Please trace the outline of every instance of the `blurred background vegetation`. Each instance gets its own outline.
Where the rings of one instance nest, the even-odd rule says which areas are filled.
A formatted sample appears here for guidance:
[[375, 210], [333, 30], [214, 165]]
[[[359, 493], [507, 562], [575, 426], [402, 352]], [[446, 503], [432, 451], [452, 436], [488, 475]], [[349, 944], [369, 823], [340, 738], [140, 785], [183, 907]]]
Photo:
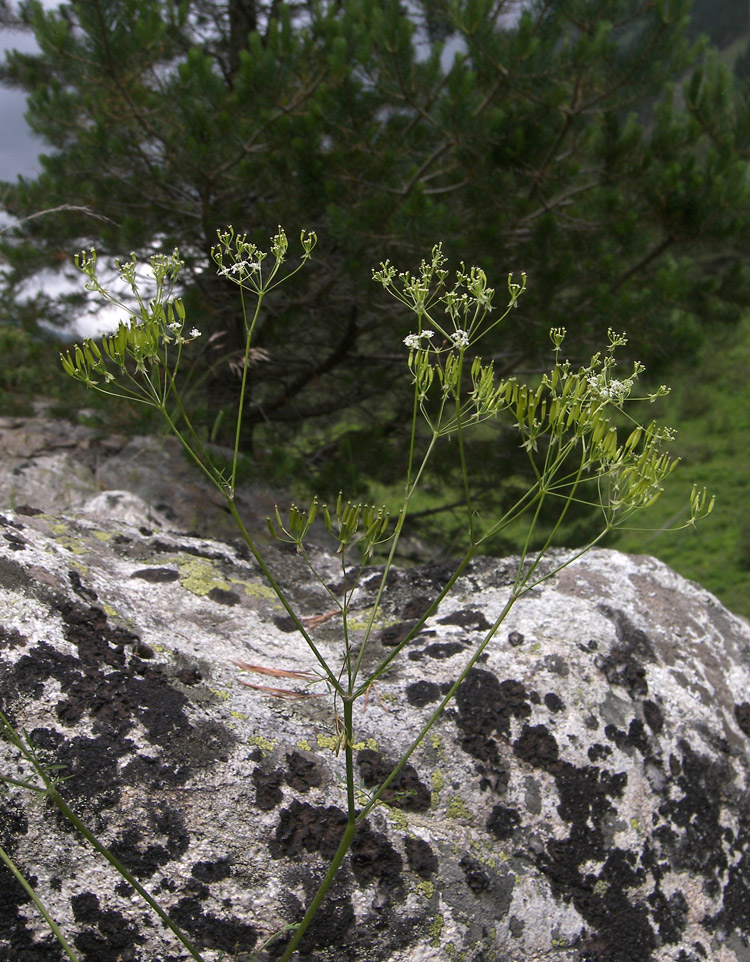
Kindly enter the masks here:
[[[653, 385], [669, 382], [675, 391], [653, 414], [680, 427], [674, 450], [686, 462], [649, 521], [657, 531], [620, 534], [610, 546], [655, 554], [714, 591], [736, 611], [750, 616], [750, 455], [750, 268], [750, 14], [746, 0], [342, 0], [84, 0], [49, 9], [36, 2], [0, 2], [1, 24], [34, 33], [40, 54], [10, 52], [0, 70], [1, 82], [27, 92], [29, 125], [45, 143], [39, 174], [0, 185], [0, 200], [12, 224], [1, 234], [0, 403], [4, 412], [29, 413], [34, 396], [55, 397], [57, 414], [76, 419], [80, 410], [103, 431], [151, 432], [159, 426], [64, 381], [56, 365], [59, 350], [91, 308], [79, 281], [29, 294], [33, 278], [70, 278], [72, 252], [94, 244], [103, 260], [135, 251], [142, 259], [178, 246], [186, 261], [183, 290], [189, 321], [204, 332], [188, 379], [191, 402], [206, 437], [223, 443], [232, 433], [243, 325], [235, 288], [214, 275], [208, 256], [218, 228], [231, 223], [263, 246], [277, 227], [315, 229], [321, 239], [312, 265], [270, 301], [256, 340], [243, 445], [245, 472], [296, 494], [396, 500], [402, 486], [410, 394], [402, 339], [412, 325], [371, 281], [371, 269], [385, 258], [412, 270], [438, 240], [453, 263], [479, 264], [501, 290], [509, 271], [527, 271], [530, 288], [509, 320], [483, 348], [500, 373], [531, 377], [549, 364], [549, 327], [567, 327], [566, 351], [573, 362], [584, 362], [605, 343], [607, 327], [628, 332], [632, 356], [646, 362]], [[416, 506], [411, 560], [450, 554], [463, 528], [450, 447]], [[478, 498], [486, 511], [502, 508], [526, 481], [526, 467], [510, 431], [477, 434], [471, 454]], [[674, 535], [662, 530], [684, 518], [692, 480], [717, 491], [717, 512], [697, 530]], [[595, 523], [584, 512], [570, 518], [560, 541], [572, 546], [585, 539]], [[512, 535], [493, 547], [499, 555], [516, 549]]]

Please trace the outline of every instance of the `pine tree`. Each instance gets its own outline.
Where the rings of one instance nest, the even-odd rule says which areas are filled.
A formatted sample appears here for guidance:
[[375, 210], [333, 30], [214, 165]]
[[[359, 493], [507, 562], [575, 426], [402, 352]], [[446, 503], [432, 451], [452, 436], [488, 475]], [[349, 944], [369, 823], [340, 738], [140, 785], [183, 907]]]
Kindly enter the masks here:
[[[345, 424], [353, 445], [363, 424], [378, 422], [385, 447], [401, 411], [402, 338], [410, 329], [369, 279], [383, 258], [414, 267], [438, 240], [452, 260], [480, 264], [498, 285], [510, 270], [528, 272], [529, 289], [508, 327], [486, 346], [501, 371], [538, 365], [551, 326], [565, 326], [570, 347], [583, 357], [609, 326], [626, 331], [646, 361], [690, 349], [709, 321], [734, 319], [750, 294], [750, 279], [740, 257], [748, 242], [750, 204], [748, 103], [718, 60], [688, 41], [690, 0], [550, 0], [520, 4], [509, 0], [355, 0], [310, 0], [304, 4], [262, 0], [76, 0], [52, 11], [31, 0], [4, 13], [35, 32], [41, 55], [10, 54], [1, 79], [29, 92], [28, 123], [48, 143], [40, 175], [1, 186], [4, 206], [14, 218], [68, 204], [58, 213], [26, 222], [4, 241], [7, 305], [23, 279], [94, 243], [102, 255], [149, 254], [178, 247], [185, 258], [187, 309], [208, 336], [196, 377], [215, 436], [222, 437], [217, 411], [232, 404], [241, 321], [234, 290], [206, 266], [217, 228], [230, 224], [264, 245], [277, 226], [315, 229], [321, 237], [314, 264], [270, 306], [258, 334], [247, 423], [262, 438], [305, 421], [309, 455], [320, 425]], [[69, 322], [74, 302], [69, 298], [43, 304], [46, 323]], [[390, 460], [376, 447], [371, 470]], [[678, 87], [691, 69], [694, 73], [683, 96]]]

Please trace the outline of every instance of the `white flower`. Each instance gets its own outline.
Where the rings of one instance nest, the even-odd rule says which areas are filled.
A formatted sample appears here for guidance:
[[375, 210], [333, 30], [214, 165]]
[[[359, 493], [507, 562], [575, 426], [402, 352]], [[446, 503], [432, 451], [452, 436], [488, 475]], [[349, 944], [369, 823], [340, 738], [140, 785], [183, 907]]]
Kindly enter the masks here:
[[430, 339], [434, 336], [434, 331], [430, 330], [425, 330], [417, 334], [409, 334], [403, 341], [404, 344], [411, 349], [418, 349], [422, 346], [420, 342], [422, 337]]
[[469, 346], [469, 336], [467, 331], [458, 329], [451, 335], [451, 339], [453, 342], [453, 346], [459, 348]]
[[201, 336], [201, 332], [196, 328], [192, 328], [190, 332], [190, 337], [194, 337], [193, 338]]
[[617, 379], [608, 379], [606, 375], [602, 374], [589, 376], [588, 382], [603, 400], [608, 400], [620, 405], [629, 395], [632, 389], [632, 379], [628, 379], [624, 381]]
[[235, 274], [243, 277], [260, 270], [260, 266], [258, 262], [252, 261], [237, 261], [229, 266], [220, 268], [217, 273], [224, 276]]
[[167, 325], [170, 330], [174, 332], [179, 332], [182, 326], [180, 322], [174, 321]]

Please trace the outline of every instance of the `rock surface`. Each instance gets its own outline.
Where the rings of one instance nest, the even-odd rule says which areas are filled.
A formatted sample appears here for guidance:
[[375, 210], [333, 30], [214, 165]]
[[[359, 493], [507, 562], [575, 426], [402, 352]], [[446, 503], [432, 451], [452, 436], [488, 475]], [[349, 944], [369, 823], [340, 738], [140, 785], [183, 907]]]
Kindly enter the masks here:
[[[707, 593], [653, 559], [596, 550], [521, 599], [389, 795], [360, 830], [331, 895], [298, 956], [313, 962], [706, 962], [749, 962], [750, 948], [750, 629]], [[243, 959], [277, 928], [299, 919], [339, 840], [345, 811], [342, 758], [336, 756], [332, 704], [323, 686], [240, 670], [235, 663], [308, 672], [315, 662], [252, 562], [238, 546], [108, 519], [92, 511], [56, 516], [25, 509], [0, 512], [0, 696], [4, 710], [48, 758], [65, 766], [64, 794], [204, 951], [205, 960]], [[0, 840], [31, 879], [84, 962], [175, 962], [189, 957], [133, 893], [51, 810], [16, 788], [0, 797]], [[396, 761], [503, 607], [513, 562], [482, 558], [474, 563], [357, 715], [357, 763], [363, 793]], [[420, 616], [448, 576], [448, 565], [393, 572], [377, 618], [379, 630], [366, 659], [380, 658]], [[0, 868], [0, 958], [5, 962], [59, 962], [64, 956], [13, 877]], [[312, 636], [329, 659], [340, 650], [342, 629], [324, 589], [308, 575], [295, 554], [275, 551], [271, 563], [304, 617], [318, 616]], [[371, 612], [379, 571], [371, 569], [353, 599], [361, 623]], [[318, 554], [326, 583], [340, 591], [343, 576], [336, 558]], [[16, 758], [5, 748], [1, 765], [17, 775]], [[294, 689], [300, 697], [280, 696], [273, 688]]]
[[[0, 505], [15, 506], [31, 505], [49, 512], [69, 511], [92, 513], [97, 516], [168, 524], [204, 536], [221, 538], [235, 536], [235, 524], [218, 492], [187, 458], [178, 440], [171, 436], [130, 436], [104, 433], [88, 426], [48, 416], [42, 403], [37, 417], [0, 417]], [[264, 517], [273, 511], [274, 497], [258, 484], [239, 485], [236, 499], [248, 528], [262, 537], [266, 530]], [[123, 491], [136, 495], [140, 502], [131, 506]], [[230, 452], [214, 447], [214, 452], [227, 458]]]

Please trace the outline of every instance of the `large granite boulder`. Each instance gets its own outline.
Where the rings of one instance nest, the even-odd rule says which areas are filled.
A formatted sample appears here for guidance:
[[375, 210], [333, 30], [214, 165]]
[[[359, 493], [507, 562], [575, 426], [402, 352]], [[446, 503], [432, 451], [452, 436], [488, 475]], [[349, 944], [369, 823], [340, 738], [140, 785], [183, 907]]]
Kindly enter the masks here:
[[[299, 954], [299, 959], [362, 962], [749, 962], [750, 949], [750, 629], [707, 593], [653, 559], [595, 550], [522, 599], [395, 785], [359, 831], [336, 884]], [[311, 671], [315, 663], [245, 550], [237, 546], [109, 519], [103, 503], [70, 516], [6, 510], [0, 518], [0, 688], [3, 710], [68, 777], [61, 792], [203, 950], [205, 960], [243, 959], [276, 929], [300, 918], [338, 842], [344, 820], [343, 758], [337, 756], [331, 701], [323, 686], [238, 668], [237, 662], [277, 671]], [[0, 796], [0, 839], [31, 880], [84, 962], [176, 962], [188, 956], [137, 897], [56, 813], [20, 788]], [[513, 562], [482, 559], [473, 564], [358, 714], [357, 762], [362, 798], [398, 756], [459, 672], [506, 600]], [[0, 958], [5, 962], [59, 962], [64, 956], [15, 879], [0, 866]], [[449, 574], [449, 565], [392, 571], [370, 657], [380, 657], [424, 611]], [[340, 626], [324, 589], [309, 576], [295, 554], [276, 550], [271, 561], [329, 659], [341, 649]], [[353, 600], [363, 622], [371, 610], [378, 570], [370, 570]], [[337, 590], [342, 581], [339, 559], [316, 552], [327, 583]], [[2, 769], [15, 777], [24, 770], [4, 745]]]

